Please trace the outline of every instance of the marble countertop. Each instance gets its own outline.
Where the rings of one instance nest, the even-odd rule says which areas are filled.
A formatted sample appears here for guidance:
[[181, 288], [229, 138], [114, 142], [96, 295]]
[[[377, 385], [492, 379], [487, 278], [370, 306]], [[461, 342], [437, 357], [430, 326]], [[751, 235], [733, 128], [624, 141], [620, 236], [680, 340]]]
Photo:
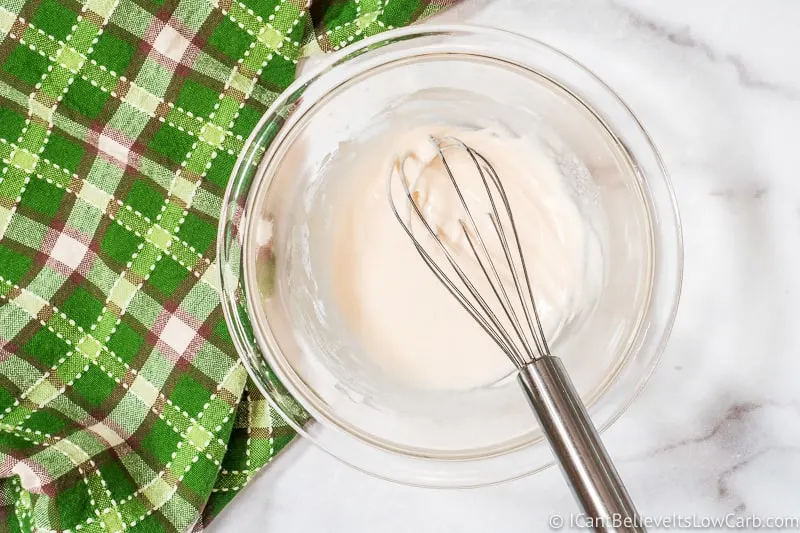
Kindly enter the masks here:
[[[736, 1], [566, 0], [470, 0], [435, 18], [439, 22], [468, 22], [511, 30], [536, 37], [574, 56], [612, 86], [638, 115], [660, 149], [673, 181], [683, 219], [686, 257], [683, 295], [673, 335], [655, 375], [631, 408], [603, 437], [643, 515], [652, 519], [680, 517], [696, 521], [724, 518], [730, 513], [762, 519], [800, 517], [800, 314], [796, 300], [800, 293], [800, 3], [789, 0]], [[554, 468], [522, 480], [488, 488], [459, 491], [435, 491], [401, 486], [360, 474], [299, 439], [230, 504], [211, 528], [216, 533], [277, 532], [491, 532], [547, 531], [550, 516], [559, 514], [569, 526], [569, 514], [578, 512], [558, 471]], [[741, 530], [757, 530], [757, 520]]]

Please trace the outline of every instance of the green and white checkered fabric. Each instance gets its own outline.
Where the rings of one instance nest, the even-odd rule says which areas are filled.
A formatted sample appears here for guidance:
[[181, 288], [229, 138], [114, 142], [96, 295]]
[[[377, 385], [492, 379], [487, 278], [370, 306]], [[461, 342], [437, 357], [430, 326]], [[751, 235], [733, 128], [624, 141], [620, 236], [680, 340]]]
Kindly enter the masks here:
[[430, 15], [450, 1], [400, 0], [349, 0], [313, 5], [314, 23], [304, 0], [0, 0], [0, 478], [0, 531], [177, 532], [202, 529], [241, 488], [288, 443], [293, 433], [250, 384], [235, 352], [219, 304], [214, 237], [224, 189], [245, 138], [279, 92], [291, 82], [302, 50], [331, 50], [368, 35]]

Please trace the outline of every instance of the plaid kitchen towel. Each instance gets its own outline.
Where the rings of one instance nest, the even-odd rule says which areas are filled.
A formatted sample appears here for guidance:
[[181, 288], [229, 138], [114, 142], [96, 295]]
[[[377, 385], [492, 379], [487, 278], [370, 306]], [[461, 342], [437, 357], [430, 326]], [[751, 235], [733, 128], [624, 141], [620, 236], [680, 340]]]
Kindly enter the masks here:
[[332, 50], [362, 37], [427, 16], [451, 2], [443, 0], [346, 0], [313, 5], [316, 26], [303, 0], [0, 0], [0, 478], [0, 531], [177, 532], [202, 529], [292, 437], [292, 432], [249, 383], [226, 328], [219, 302], [214, 239], [223, 192], [238, 152], [260, 116], [294, 77], [296, 61], [306, 49]]

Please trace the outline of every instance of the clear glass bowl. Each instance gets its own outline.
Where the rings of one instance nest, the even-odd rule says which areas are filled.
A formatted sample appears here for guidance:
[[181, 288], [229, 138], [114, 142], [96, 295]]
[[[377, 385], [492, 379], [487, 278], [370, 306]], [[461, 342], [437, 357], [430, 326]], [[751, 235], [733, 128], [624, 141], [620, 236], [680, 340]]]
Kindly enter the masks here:
[[647, 382], [668, 337], [678, 305], [682, 268], [681, 231], [673, 193], [656, 148], [634, 115], [612, 90], [579, 63], [545, 44], [505, 32], [477, 27], [424, 25], [382, 33], [335, 54], [314, 71], [301, 77], [276, 100], [247, 142], [235, 168], [223, 206], [218, 241], [224, 312], [235, 343], [252, 379], [291, 426], [336, 457], [364, 472], [407, 484], [438, 487], [479, 486], [525, 476], [551, 464], [551, 455], [513, 378], [470, 391], [432, 392], [396, 385], [368, 367], [329, 298], [330, 227], [336, 215], [325, 193], [347, 163], [336, 157], [341, 143], [351, 143], [397, 114], [476, 128], [490, 118], [519, 133], [534, 132], [547, 142], [565, 175], [574, 198], [600, 235], [604, 263], [603, 290], [594, 308], [587, 310], [552, 347], [568, 368], [600, 431], [616, 420]]

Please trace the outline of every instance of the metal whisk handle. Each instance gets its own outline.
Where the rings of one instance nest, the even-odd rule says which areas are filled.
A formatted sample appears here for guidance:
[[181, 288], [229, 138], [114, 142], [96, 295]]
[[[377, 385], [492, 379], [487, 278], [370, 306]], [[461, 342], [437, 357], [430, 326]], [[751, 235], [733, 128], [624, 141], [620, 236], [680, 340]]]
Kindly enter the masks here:
[[637, 533], [646, 531], [632, 501], [560, 359], [552, 356], [544, 356], [523, 367], [518, 374], [518, 379], [539, 421], [565, 476], [570, 482], [576, 499], [596, 531], [605, 532]]

